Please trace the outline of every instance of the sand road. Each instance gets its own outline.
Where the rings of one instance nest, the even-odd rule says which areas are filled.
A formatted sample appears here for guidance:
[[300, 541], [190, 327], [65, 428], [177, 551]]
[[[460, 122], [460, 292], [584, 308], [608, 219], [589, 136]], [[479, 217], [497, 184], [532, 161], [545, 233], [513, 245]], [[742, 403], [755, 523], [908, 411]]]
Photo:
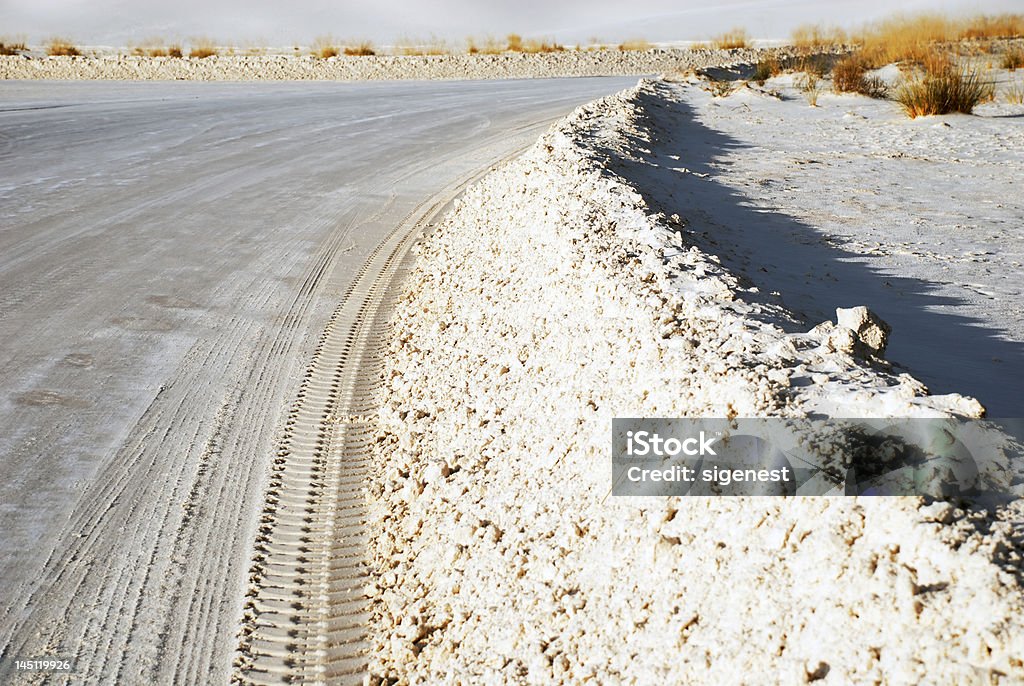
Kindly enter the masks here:
[[535, 139], [545, 125], [580, 103], [628, 86], [633, 78], [505, 82], [336, 84], [70, 83], [0, 82], [0, 461], [0, 670], [8, 670], [14, 658], [73, 657], [77, 682], [211, 684], [229, 681], [253, 545], [276, 446], [314, 350], [337, 304], [386, 235], [431, 197]]

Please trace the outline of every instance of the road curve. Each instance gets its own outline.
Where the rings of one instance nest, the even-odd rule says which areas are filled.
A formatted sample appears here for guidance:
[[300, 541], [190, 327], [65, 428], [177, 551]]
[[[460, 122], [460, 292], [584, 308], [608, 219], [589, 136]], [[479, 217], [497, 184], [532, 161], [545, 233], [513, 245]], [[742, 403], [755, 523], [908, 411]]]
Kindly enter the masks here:
[[396, 227], [412, 228], [427, 199], [444, 197], [454, 183], [531, 141], [545, 125], [577, 104], [628, 86], [634, 79], [578, 79], [500, 82], [244, 84], [0, 82], [0, 361], [0, 681], [10, 682], [12, 660], [60, 655], [75, 662], [73, 682], [209, 684], [231, 680], [253, 554], [267, 512], [265, 498], [279, 483], [280, 441], [302, 411], [328, 336], [345, 342], [353, 293], [373, 298], [373, 271], [385, 268]]

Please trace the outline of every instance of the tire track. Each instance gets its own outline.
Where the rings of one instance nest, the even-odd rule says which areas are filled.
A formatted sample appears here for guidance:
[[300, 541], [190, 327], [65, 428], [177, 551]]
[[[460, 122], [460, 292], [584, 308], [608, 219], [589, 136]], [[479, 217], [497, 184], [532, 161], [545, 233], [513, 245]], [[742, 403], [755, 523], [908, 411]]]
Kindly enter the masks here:
[[485, 172], [478, 171], [418, 207], [374, 249], [341, 299], [318, 342], [288, 417], [278, 448], [257, 535], [232, 683], [255, 685], [292, 683], [313, 684], [362, 684], [367, 670], [365, 631], [369, 599], [366, 594], [364, 479], [368, 472], [369, 447], [376, 429], [374, 400], [385, 347], [387, 316], [400, 294], [398, 286], [410, 267], [409, 248], [464, 187]]
[[[160, 674], [164, 646], [201, 664], [175, 664], [175, 669], [187, 668], [174, 683], [205, 683], [211, 667], [205, 662], [222, 650], [182, 651], [176, 647], [214, 634], [231, 635], [235, 629], [223, 626], [218, 633], [196, 629], [214, 617], [221, 624], [234, 624], [234, 615], [207, 611], [213, 599], [238, 597], [222, 567], [224, 555], [209, 554], [209, 546], [225, 544], [223, 539], [203, 535], [204, 528], [190, 524], [194, 503], [215, 510], [203, 518], [222, 524], [235, 522], [240, 533], [249, 527], [243, 502], [230, 492], [262, 490], [250, 463], [263, 428], [275, 426], [279, 401], [269, 397], [289, 371], [278, 359], [286, 349], [301, 346], [295, 331], [307, 328], [307, 312], [325, 272], [329, 272], [339, 248], [349, 237], [356, 221], [350, 217], [348, 224], [322, 247], [288, 310], [291, 323], [249, 354], [245, 347], [265, 324], [236, 317], [213, 340], [201, 342], [189, 352], [191, 373], [168, 383], [156, 396], [118, 458], [111, 462], [71, 519], [62, 539], [44, 565], [46, 580], [24, 602], [33, 612], [5, 627], [9, 642], [0, 642], [3, 654], [64, 654], [75, 625], [84, 637], [72, 654], [78, 674], [87, 675], [89, 684], [101, 674], [104, 683], [138, 683], [145, 673]], [[82, 566], [97, 567], [95, 560], [113, 560], [121, 540], [151, 541], [108, 571], [92, 575]], [[210, 370], [238, 368], [248, 368], [248, 376], [233, 376], [229, 384], [203, 404], [194, 401], [212, 390]], [[166, 615], [154, 616], [153, 595], [165, 596], [174, 610]], [[139, 632], [152, 632], [160, 628], [157, 648], [141, 648], [150, 642], [137, 636]], [[265, 305], [266, 293], [255, 289], [248, 298], [258, 308]], [[244, 533], [235, 540], [241, 562], [248, 542]], [[211, 568], [204, 574], [184, 573], [190, 564]], [[165, 470], [176, 474], [170, 481], [152, 477]], [[24, 683], [36, 683], [45, 677], [25, 676]], [[187, 612], [187, 621], [172, 621], [182, 611]], [[218, 586], [216, 590], [197, 588], [203, 584]], [[197, 600], [206, 610], [192, 606]], [[257, 360], [244, 364], [254, 354]]]

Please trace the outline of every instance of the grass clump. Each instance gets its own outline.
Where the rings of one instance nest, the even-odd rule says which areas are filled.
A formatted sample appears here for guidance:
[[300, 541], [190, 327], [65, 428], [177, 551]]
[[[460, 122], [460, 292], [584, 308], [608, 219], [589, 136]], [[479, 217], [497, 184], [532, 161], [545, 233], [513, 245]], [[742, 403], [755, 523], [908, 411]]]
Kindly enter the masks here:
[[741, 28], [735, 28], [714, 38], [713, 43], [716, 48], [725, 50], [743, 48], [749, 47], [750, 43], [749, 37], [745, 29]]
[[[404, 37], [398, 40], [394, 48], [395, 54], [410, 56], [445, 55], [451, 54], [452, 50], [444, 39], [432, 35], [429, 39], [423, 40]], [[467, 51], [471, 54], [479, 53], [479, 49], [471, 39], [469, 38]]]
[[331, 36], [319, 36], [313, 42], [311, 46], [311, 54], [315, 57], [322, 59], [326, 59], [337, 56], [341, 53], [341, 49]]
[[836, 93], [859, 93], [866, 77], [867, 66], [859, 54], [852, 54], [837, 62], [833, 69], [833, 87]]
[[867, 64], [859, 53], [853, 53], [838, 61], [834, 66], [832, 72], [833, 90], [837, 93], [855, 93], [878, 99], [884, 99], [888, 97], [888, 89], [883, 80], [876, 76], [869, 76]]
[[17, 55], [28, 50], [27, 44], [23, 41], [18, 41], [10, 42], [0, 41], [0, 55], [5, 55], [9, 56], [13, 55]]
[[481, 43], [472, 38], [467, 39], [467, 53], [472, 54], [499, 54], [507, 52], [518, 53], [527, 53], [531, 54], [561, 52], [567, 50], [564, 46], [551, 39], [524, 39], [520, 34], [509, 33], [503, 43], [491, 37], [485, 38]]
[[[162, 40], [154, 38], [132, 47], [131, 54], [137, 56], [159, 57], [180, 56], [181, 51], [180, 46], [173, 45], [169, 47], [164, 47]], [[176, 55], [172, 54], [175, 50], [178, 54]]]
[[505, 44], [492, 36], [487, 36], [478, 42], [475, 38], [471, 37], [467, 38], [467, 52], [470, 54], [502, 54], [505, 50]]
[[911, 17], [901, 15], [877, 23], [868, 27], [856, 40], [861, 46], [861, 54], [871, 68], [876, 68], [890, 63], [911, 61], [919, 63], [924, 61], [929, 55], [934, 53], [934, 45], [951, 39], [956, 33], [950, 20], [939, 14], [923, 14]]
[[646, 39], [631, 39], [624, 41], [618, 45], [618, 50], [622, 52], [633, 51], [644, 51], [651, 50], [653, 47]]
[[371, 42], [367, 41], [364, 41], [357, 44], [344, 47], [343, 52], [346, 56], [372, 56], [376, 54], [376, 52]]
[[757, 63], [750, 80], [762, 85], [769, 79], [782, 73], [783, 69], [781, 64], [776, 57], [771, 56]]
[[1024, 15], [978, 16], [954, 20], [940, 14], [900, 15], [870, 25], [854, 37], [854, 41], [860, 45], [862, 53], [873, 69], [890, 63], [909, 62], [921, 63], [936, 51], [937, 46], [965, 40], [979, 41], [1011, 38], [1024, 36]]
[[1014, 104], [1019, 105], [1024, 104], [1024, 83], [1018, 82], [1012, 82], [1007, 88], [1004, 94], [1005, 101], [1009, 104]]
[[796, 79], [795, 84], [798, 89], [803, 93], [808, 103], [811, 107], [818, 107], [818, 99], [821, 92], [821, 79], [819, 75], [813, 72], [804, 72]]
[[804, 52], [813, 51], [848, 44], [849, 37], [845, 30], [838, 27], [830, 27], [826, 28], [818, 25], [804, 24], [796, 28], [791, 35], [793, 45]]
[[507, 50], [513, 52], [529, 53], [530, 54], [559, 52], [566, 50], [563, 46], [552, 40], [540, 39], [529, 39], [525, 40], [517, 34], [509, 34], [508, 41]]
[[1024, 68], [1024, 49], [1017, 47], [1011, 47], [1004, 53], [1001, 65], [1004, 69], [1014, 71], [1019, 68]]
[[800, 58], [796, 65], [795, 71], [811, 74], [821, 80], [829, 71], [832, 65], [829, 57], [825, 55], [810, 55]]
[[204, 38], [193, 40], [189, 53], [189, 57], [199, 59], [207, 58], [220, 54], [212, 40]]
[[956, 113], [971, 114], [977, 105], [994, 98], [995, 88], [993, 83], [985, 79], [979, 71], [968, 67], [959, 68], [951, 68], [938, 73], [925, 72], [924, 74], [906, 81], [897, 88], [894, 97], [911, 119], [922, 116]]
[[725, 97], [731, 94], [735, 88], [735, 82], [728, 80], [714, 79], [710, 79], [701, 85], [702, 89], [712, 94], [713, 97]]
[[81, 51], [69, 40], [61, 38], [53, 38], [48, 43], [46, 47], [47, 54], [51, 56], [82, 56]]
[[862, 81], [858, 93], [874, 99], [888, 99], [890, 96], [889, 86], [878, 76], [866, 76]]
[[978, 16], [967, 19], [959, 27], [958, 38], [967, 40], [998, 39], [1012, 38], [1024, 36], [1024, 15], [1016, 14], [1002, 14], [993, 16]]

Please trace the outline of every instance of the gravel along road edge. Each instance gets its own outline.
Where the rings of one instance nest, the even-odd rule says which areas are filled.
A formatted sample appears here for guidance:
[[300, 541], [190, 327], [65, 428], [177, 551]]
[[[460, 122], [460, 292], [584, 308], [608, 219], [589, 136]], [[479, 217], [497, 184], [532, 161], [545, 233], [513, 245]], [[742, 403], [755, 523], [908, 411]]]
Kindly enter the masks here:
[[[369, 578], [366, 556], [366, 485], [378, 424], [376, 412], [385, 353], [390, 342], [388, 321], [412, 264], [411, 248], [469, 184], [493, 168], [471, 173], [420, 205], [377, 246], [341, 300], [324, 331], [288, 415], [261, 516], [233, 681], [252, 684], [304, 683], [361, 684], [368, 673]], [[505, 159], [516, 157], [525, 147]]]
[[[977, 400], [955, 393], [931, 395], [914, 377], [858, 347], [860, 333], [845, 326], [855, 307], [837, 314], [838, 323], [803, 321], [785, 307], [785, 294], [762, 293], [752, 276], [724, 265], [714, 238], [690, 232], [686, 216], [702, 198], [717, 218], [746, 199], [717, 193], [717, 179], [700, 161], [680, 85], [644, 80], [639, 86], [582, 106], [555, 126], [524, 154], [469, 189], [424, 242], [395, 314], [380, 400], [381, 425], [369, 494], [373, 590], [373, 673], [380, 683], [439, 683], [456, 676], [467, 683], [742, 683], [756, 677], [779, 683], [919, 683], [939, 675], [948, 683], [1024, 679], [1020, 555], [1024, 508], [1020, 498], [988, 508], [921, 497], [613, 497], [607, 453], [613, 417], [979, 417], [984, 409]], [[990, 476], [1020, 493], [1020, 463], [997, 466]]]

